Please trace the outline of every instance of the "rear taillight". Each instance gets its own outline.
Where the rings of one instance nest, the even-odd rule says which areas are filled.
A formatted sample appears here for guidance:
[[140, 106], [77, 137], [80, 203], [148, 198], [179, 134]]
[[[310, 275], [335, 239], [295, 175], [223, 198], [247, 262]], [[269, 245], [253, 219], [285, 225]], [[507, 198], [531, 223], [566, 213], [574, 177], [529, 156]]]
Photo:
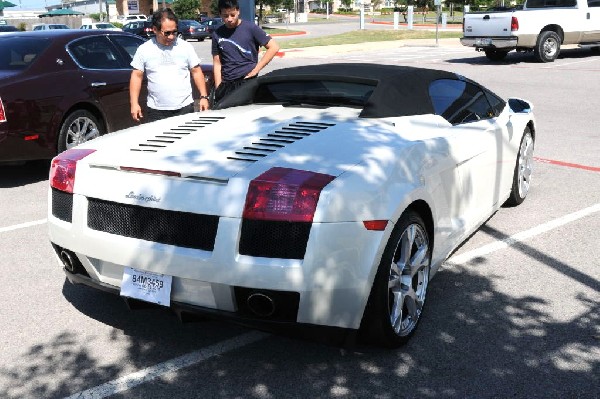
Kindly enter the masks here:
[[248, 219], [297, 222], [312, 222], [319, 198], [322, 189], [333, 180], [334, 176], [307, 171], [276, 167], [269, 170], [250, 182], [243, 214], [243, 218]]
[[0, 99], [0, 122], [7, 122], [6, 115], [3, 103], [1, 97]]
[[511, 31], [517, 31], [519, 29], [519, 25], [517, 17], [513, 16], [511, 19]]
[[73, 193], [73, 189], [75, 181], [76, 163], [96, 150], [90, 149], [71, 149], [60, 154], [52, 160], [49, 181], [52, 188], [69, 193]]

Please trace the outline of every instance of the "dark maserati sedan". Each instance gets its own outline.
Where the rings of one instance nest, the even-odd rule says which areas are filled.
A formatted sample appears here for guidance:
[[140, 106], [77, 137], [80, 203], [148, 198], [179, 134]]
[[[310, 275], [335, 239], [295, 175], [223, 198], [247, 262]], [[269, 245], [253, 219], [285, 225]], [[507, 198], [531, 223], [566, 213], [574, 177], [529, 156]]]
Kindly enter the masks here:
[[[106, 133], [135, 125], [130, 115], [129, 96], [130, 63], [135, 52], [145, 39], [124, 32], [95, 30], [77, 30], [73, 29], [7, 33], [0, 35], [0, 161], [19, 161], [50, 158], [58, 153]], [[146, 98], [144, 86], [140, 98]], [[203, 66], [206, 75], [211, 76], [207, 68]]]

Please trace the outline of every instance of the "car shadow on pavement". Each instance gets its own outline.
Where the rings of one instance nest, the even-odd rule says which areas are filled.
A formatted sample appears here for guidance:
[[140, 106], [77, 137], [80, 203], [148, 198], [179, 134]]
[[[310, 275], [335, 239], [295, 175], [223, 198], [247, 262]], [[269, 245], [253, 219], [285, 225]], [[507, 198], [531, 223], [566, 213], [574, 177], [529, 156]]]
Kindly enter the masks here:
[[22, 186], [43, 181], [48, 179], [49, 174], [50, 160], [41, 160], [39, 161], [31, 161], [19, 164], [0, 164], [0, 188], [9, 188]]
[[[541, 63], [537, 61], [533, 53], [534, 52], [522, 52], [510, 51], [504, 60], [500, 61], [492, 61], [486, 58], [485, 54], [483, 52], [479, 52], [480, 57], [471, 57], [448, 59], [447, 63], [482, 65], [505, 65], [530, 64], [539, 65], [543, 67], [546, 67], [554, 65], [553, 63]], [[558, 59], [585, 59], [583, 58], [598, 59], [600, 56], [600, 52], [586, 48], [581, 48], [570, 48], [562, 49], [559, 55]]]
[[[443, 268], [430, 285], [426, 312], [417, 333], [406, 346], [395, 350], [367, 347], [348, 350], [274, 335], [203, 363], [181, 369], [167, 379], [149, 381], [135, 388], [135, 397], [189, 396], [214, 398], [247, 397], [331, 398], [336, 397], [405, 397], [533, 397], [542, 391], [545, 398], [593, 398], [599, 379], [600, 363], [594, 356], [598, 342], [593, 336], [594, 325], [600, 318], [600, 304], [586, 294], [578, 295], [579, 311], [573, 320], [558, 320], [550, 311], [547, 298], [528, 292], [527, 286], [515, 286], [509, 291], [498, 287], [506, 277], [494, 271], [497, 266], [485, 259], [476, 259], [470, 263]], [[129, 311], [119, 297], [82, 286], [75, 286], [65, 281], [62, 294], [77, 310], [92, 319], [82, 318], [77, 330], [66, 327], [63, 332], [25, 350], [22, 363], [0, 368], [0, 375], [8, 384], [0, 384], [0, 398], [36, 397], [59, 398], [111, 381], [127, 373], [157, 364], [244, 333], [246, 329], [226, 323], [210, 322], [180, 324], [170, 312], [158, 310]], [[532, 259], [514, 270], [522, 274], [541, 266], [551, 266], [559, 261], [549, 256], [541, 257], [522, 246], [523, 255]], [[89, 349], [96, 346], [104, 347], [107, 352], [123, 347], [123, 354], [116, 358], [100, 357]], [[269, 395], [249, 395], [253, 392], [268, 392]]]

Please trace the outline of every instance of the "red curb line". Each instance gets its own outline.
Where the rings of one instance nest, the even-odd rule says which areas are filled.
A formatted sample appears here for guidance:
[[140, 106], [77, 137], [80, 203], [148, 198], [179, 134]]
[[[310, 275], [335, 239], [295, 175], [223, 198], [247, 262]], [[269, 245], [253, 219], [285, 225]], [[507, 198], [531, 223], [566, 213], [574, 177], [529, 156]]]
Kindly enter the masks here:
[[556, 165], [586, 170], [596, 172], [600, 172], [600, 167], [587, 166], [585, 165], [571, 163], [555, 160], [546, 159], [537, 157], [534, 157], [534, 160], [539, 162]]

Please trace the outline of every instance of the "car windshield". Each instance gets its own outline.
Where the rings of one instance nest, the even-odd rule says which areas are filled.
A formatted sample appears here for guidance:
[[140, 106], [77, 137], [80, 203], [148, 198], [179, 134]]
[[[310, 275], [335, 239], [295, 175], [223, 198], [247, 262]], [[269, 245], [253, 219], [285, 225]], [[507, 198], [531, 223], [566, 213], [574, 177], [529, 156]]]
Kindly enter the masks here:
[[70, 28], [66, 25], [49, 25], [48, 28], [51, 29], [68, 29]]
[[297, 105], [301, 104], [323, 106], [340, 106], [363, 107], [375, 88], [376, 84], [343, 81], [327, 80], [299, 80], [295, 81], [275, 82], [267, 82], [263, 84], [257, 89], [254, 100], [255, 103], [281, 103], [285, 105]]
[[95, 25], [99, 29], [111, 29], [115, 28], [115, 26], [111, 24], [107, 23], [100, 23]]
[[33, 38], [25, 37], [16, 37], [11, 35], [9, 36], [0, 37], [0, 70], [24, 70], [49, 46], [50, 42], [48, 39]]

